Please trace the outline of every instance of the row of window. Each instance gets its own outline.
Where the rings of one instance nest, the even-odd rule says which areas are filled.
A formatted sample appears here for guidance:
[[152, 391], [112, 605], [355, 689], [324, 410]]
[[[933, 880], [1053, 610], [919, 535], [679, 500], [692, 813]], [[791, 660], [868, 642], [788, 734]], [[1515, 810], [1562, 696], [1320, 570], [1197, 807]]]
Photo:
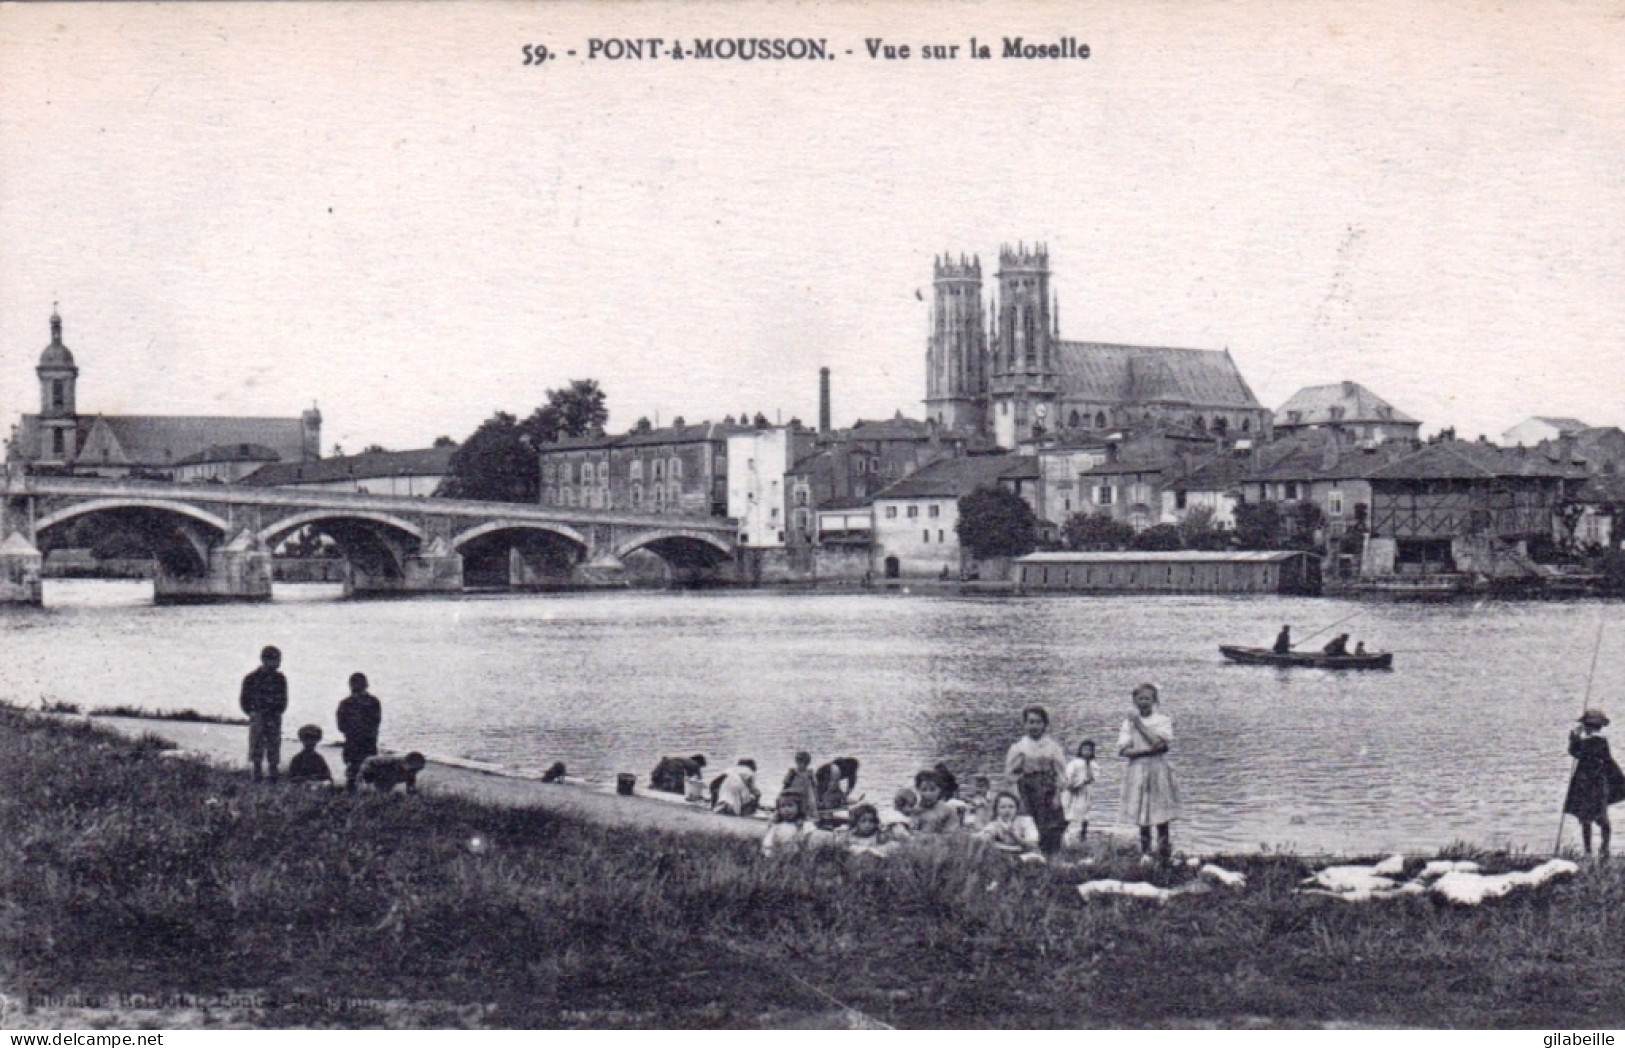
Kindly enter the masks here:
[[[912, 519], [920, 516], [920, 506], [913, 504], [906, 506], [906, 517]], [[936, 504], [931, 504], [925, 507], [929, 518], [937, 518], [940, 514], [940, 506]], [[896, 519], [898, 515], [898, 507], [894, 505], [887, 505], [885, 512], [886, 519]]]
[[[586, 508], [612, 508], [610, 493], [603, 488], [583, 485], [579, 489], [567, 486], [558, 488], [543, 487], [541, 500], [542, 504]], [[661, 511], [667, 506], [677, 506], [681, 503], [682, 485], [675, 481], [665, 485], [659, 484], [651, 485], [646, 493], [644, 486], [638, 483], [633, 484], [628, 493], [630, 508], [635, 510], [652, 508], [656, 511]]]
[[[544, 484], [598, 483], [603, 486], [609, 482], [610, 468], [608, 461], [573, 463], [569, 461], [555, 462], [547, 461], [542, 464], [542, 479]], [[682, 458], [673, 456], [668, 459], [657, 459], [647, 464], [648, 479], [658, 482], [668, 479], [681, 480], [684, 472]], [[627, 465], [627, 480], [640, 481], [645, 480], [646, 464], [644, 459], [633, 459]], [[725, 457], [719, 454], [717, 468], [719, 473], [725, 472]]]

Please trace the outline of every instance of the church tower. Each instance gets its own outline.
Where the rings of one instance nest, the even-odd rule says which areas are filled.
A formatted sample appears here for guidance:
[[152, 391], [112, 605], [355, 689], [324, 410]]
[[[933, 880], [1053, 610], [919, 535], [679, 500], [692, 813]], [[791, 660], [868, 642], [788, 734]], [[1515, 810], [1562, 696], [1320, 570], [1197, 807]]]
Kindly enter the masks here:
[[1047, 248], [1039, 244], [1029, 251], [1023, 244], [1014, 249], [1001, 247], [998, 277], [999, 287], [994, 323], [990, 385], [994, 439], [1000, 447], [1011, 448], [1040, 429], [1054, 428], [1059, 390], [1057, 339], [1053, 315]]
[[51, 341], [42, 354], [36, 370], [40, 383], [41, 405], [38, 422], [40, 444], [38, 461], [44, 464], [66, 464], [72, 462], [77, 451], [76, 382], [78, 371], [71, 353], [62, 341], [62, 321], [54, 307], [50, 320]]
[[982, 430], [985, 424], [988, 368], [979, 258], [960, 256], [957, 262], [947, 255], [934, 259], [934, 294], [927, 354], [927, 389], [926, 406], [928, 418], [947, 429], [971, 432]]

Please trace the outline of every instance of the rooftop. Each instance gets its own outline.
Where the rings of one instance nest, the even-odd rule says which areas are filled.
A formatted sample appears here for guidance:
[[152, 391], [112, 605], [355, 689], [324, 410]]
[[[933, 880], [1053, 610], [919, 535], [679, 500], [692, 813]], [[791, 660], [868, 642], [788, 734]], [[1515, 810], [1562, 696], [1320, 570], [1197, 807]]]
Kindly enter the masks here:
[[996, 486], [1001, 480], [1037, 480], [1038, 464], [1034, 457], [999, 455], [947, 459], [931, 464], [885, 488], [873, 496], [873, 500], [942, 497], [960, 497], [980, 488]]
[[306, 462], [278, 463], [265, 466], [244, 478], [240, 483], [253, 486], [284, 486], [400, 476], [444, 476], [448, 471], [456, 446], [400, 451], [373, 452]]
[[1072, 396], [1080, 399], [1142, 403], [1176, 403], [1213, 408], [1260, 409], [1260, 405], [1227, 351], [1220, 351], [1063, 341], [1056, 343], [1060, 369]]
[[1406, 425], [1420, 425], [1418, 420], [1400, 411], [1365, 387], [1351, 380], [1338, 383], [1305, 387], [1294, 394], [1275, 414], [1274, 424], [1279, 427], [1364, 423], [1392, 423]]

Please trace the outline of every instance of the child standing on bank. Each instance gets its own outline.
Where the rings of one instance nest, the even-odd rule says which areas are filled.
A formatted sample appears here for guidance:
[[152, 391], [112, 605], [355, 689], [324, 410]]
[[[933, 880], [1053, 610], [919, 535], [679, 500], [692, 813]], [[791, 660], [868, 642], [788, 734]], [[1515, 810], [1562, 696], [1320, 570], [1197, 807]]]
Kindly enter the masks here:
[[1580, 718], [1578, 726], [1570, 732], [1568, 748], [1576, 763], [1564, 804], [1564, 812], [1574, 816], [1580, 824], [1585, 855], [1592, 855], [1592, 825], [1600, 828], [1599, 857], [1606, 860], [1609, 854], [1611, 835], [1608, 807], [1625, 799], [1625, 775], [1611, 756], [1608, 741], [1598, 733], [1611, 722], [1601, 709], [1587, 709]]
[[1092, 786], [1097, 777], [1095, 760], [1096, 746], [1093, 740], [1084, 740], [1078, 744], [1076, 757], [1067, 764], [1062, 777], [1062, 800], [1067, 826], [1063, 840], [1063, 848], [1081, 850], [1085, 847], [1092, 801]]
[[1180, 817], [1182, 807], [1177, 786], [1166, 756], [1173, 738], [1173, 727], [1170, 717], [1158, 711], [1159, 695], [1155, 685], [1145, 682], [1134, 689], [1132, 696], [1135, 709], [1123, 723], [1118, 740], [1118, 753], [1129, 762], [1123, 785], [1120, 817], [1134, 822], [1139, 828], [1142, 863], [1153, 863], [1152, 830], [1157, 832], [1156, 854], [1166, 863], [1172, 855], [1170, 823]]
[[368, 679], [363, 673], [357, 672], [349, 677], [350, 694], [339, 703], [336, 712], [336, 725], [345, 738], [341, 755], [346, 767], [346, 789], [353, 792], [357, 787], [357, 778], [364, 763], [378, 753], [378, 738], [381, 726], [382, 711], [380, 701], [368, 692]]

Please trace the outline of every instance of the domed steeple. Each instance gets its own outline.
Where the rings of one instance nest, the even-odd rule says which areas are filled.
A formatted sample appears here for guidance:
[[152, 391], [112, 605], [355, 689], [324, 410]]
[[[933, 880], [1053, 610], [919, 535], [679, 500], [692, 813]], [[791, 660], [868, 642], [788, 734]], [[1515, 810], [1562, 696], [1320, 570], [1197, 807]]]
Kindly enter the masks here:
[[39, 366], [43, 368], [64, 369], [73, 369], [77, 373], [73, 356], [62, 340], [62, 321], [53, 302], [53, 312], [50, 319], [51, 333], [51, 342], [42, 353]]

